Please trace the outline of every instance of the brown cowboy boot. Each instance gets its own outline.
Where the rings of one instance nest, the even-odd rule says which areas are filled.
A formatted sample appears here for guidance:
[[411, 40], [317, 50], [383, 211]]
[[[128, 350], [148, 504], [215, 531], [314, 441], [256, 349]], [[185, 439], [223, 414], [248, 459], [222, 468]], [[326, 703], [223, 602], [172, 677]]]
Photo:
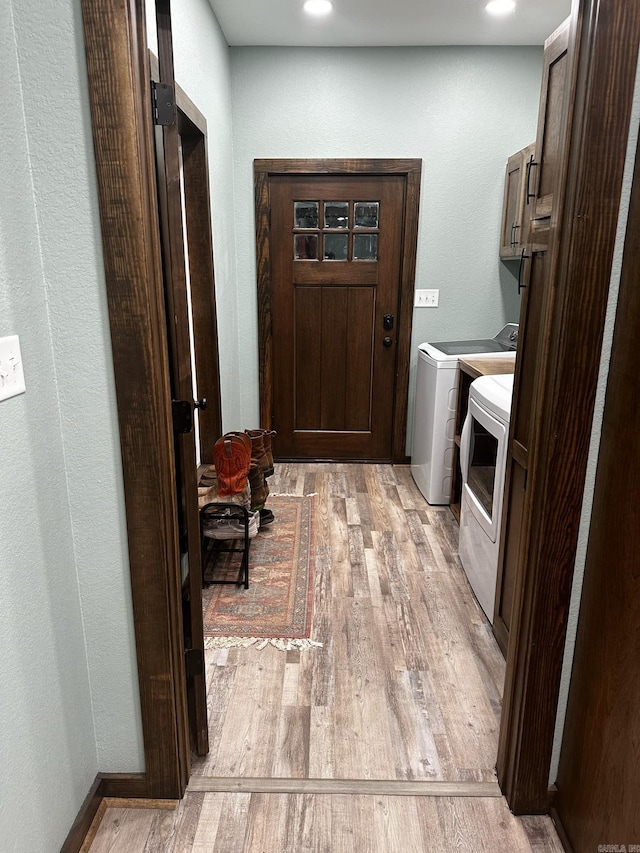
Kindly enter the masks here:
[[269, 488], [259, 464], [256, 461], [252, 460], [250, 467], [248, 476], [251, 490], [251, 511], [262, 510], [269, 493]]
[[245, 487], [251, 459], [250, 452], [247, 448], [247, 444], [243, 437], [231, 434], [226, 434], [214, 444], [214, 460], [216, 472], [218, 479], [218, 491], [219, 497], [229, 496], [242, 493]]
[[264, 430], [263, 435], [263, 440], [266, 457], [269, 464], [269, 468], [265, 475], [266, 477], [271, 476], [274, 472], [274, 461], [272, 451], [272, 437], [276, 435], [276, 430]]
[[271, 452], [271, 435], [276, 434], [271, 431], [260, 429], [244, 430], [251, 440], [252, 448], [252, 459], [258, 462], [265, 477], [269, 477], [274, 473], [273, 460]]

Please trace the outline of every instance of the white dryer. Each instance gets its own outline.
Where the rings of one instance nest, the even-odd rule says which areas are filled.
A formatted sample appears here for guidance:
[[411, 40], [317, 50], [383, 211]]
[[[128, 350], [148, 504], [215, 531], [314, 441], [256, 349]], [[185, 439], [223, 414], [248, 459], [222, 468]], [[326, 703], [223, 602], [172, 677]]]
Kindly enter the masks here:
[[454, 451], [454, 429], [455, 425], [459, 374], [458, 365], [459, 357], [490, 356], [515, 360], [518, 332], [518, 324], [507, 324], [494, 338], [444, 342], [424, 343], [418, 347], [418, 361], [411, 455], [411, 471], [413, 478], [426, 500], [433, 505], [445, 505], [450, 502]]
[[503, 505], [507, 448], [514, 375], [485, 375], [472, 382], [470, 387], [468, 411], [461, 437], [460, 458], [463, 485], [462, 490], [459, 543], [459, 556], [466, 574], [478, 601], [488, 618], [493, 623], [499, 549], [499, 539]]

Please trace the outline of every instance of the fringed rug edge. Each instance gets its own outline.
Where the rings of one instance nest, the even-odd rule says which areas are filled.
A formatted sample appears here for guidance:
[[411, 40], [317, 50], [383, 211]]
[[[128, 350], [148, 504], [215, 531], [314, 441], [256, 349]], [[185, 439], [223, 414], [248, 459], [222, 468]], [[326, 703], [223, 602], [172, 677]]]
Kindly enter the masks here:
[[205, 649], [212, 650], [241, 647], [245, 648], [254, 646], [258, 650], [262, 650], [269, 644], [282, 651], [300, 650], [301, 651], [323, 647], [323, 643], [306, 638], [286, 638], [230, 637], [205, 637], [204, 640]]

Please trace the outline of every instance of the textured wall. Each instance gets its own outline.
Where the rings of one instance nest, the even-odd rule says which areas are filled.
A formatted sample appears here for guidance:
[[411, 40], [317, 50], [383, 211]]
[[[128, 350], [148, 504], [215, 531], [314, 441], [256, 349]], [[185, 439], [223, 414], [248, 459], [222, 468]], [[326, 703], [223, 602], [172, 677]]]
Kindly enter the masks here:
[[419, 157], [423, 164], [416, 288], [440, 288], [440, 308], [415, 310], [411, 373], [411, 416], [417, 344], [423, 341], [492, 335], [507, 321], [518, 321], [519, 307], [513, 268], [498, 262], [498, 246], [506, 157], [535, 139], [542, 60], [541, 48], [294, 49], [282, 48], [232, 48], [231, 52], [239, 322], [246, 341], [239, 354], [243, 419], [256, 420], [258, 409], [254, 228], [252, 167], [254, 158], [309, 157]]
[[0, 777], [0, 829], [3, 849], [26, 851], [50, 851], [58, 849], [97, 770], [97, 764], [88, 672], [76, 569], [71, 514], [67, 495], [66, 468], [46, 287], [21, 101], [22, 95], [10, 3], [0, 5], [0, 66], [4, 89], [5, 121], [0, 140], [1, 161], [6, 164], [0, 201], [0, 335], [19, 333], [28, 391], [23, 395], [0, 403], [0, 562], [2, 578], [0, 601], [0, 753], [3, 762]]
[[0, 756], [0, 823], [3, 849], [48, 853], [59, 848], [98, 770], [143, 770], [118, 439], [92, 157], [79, 3], [66, 0], [37, 4], [23, 0], [0, 4], [0, 61], [5, 97], [1, 160], [5, 166], [0, 203], [0, 335], [19, 333], [27, 383], [26, 395], [0, 403], [0, 564], [3, 573], [0, 601]]

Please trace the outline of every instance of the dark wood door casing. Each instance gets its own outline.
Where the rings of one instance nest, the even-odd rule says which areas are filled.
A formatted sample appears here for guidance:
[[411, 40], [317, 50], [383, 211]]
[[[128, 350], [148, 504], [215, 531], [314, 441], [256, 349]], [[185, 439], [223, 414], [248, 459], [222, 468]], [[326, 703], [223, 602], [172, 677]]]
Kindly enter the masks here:
[[106, 283], [120, 429], [133, 608], [145, 757], [145, 782], [139, 793], [152, 798], [181, 798], [188, 779], [187, 711], [181, 631], [176, 489], [166, 326], [155, 179], [155, 157], [149, 98], [149, 72], [144, 5], [138, 0], [82, 0], [82, 9]]
[[374, 176], [397, 175], [405, 179], [404, 206], [401, 225], [404, 238], [400, 274], [399, 301], [396, 318], [396, 343], [394, 416], [391, 453], [394, 462], [406, 461], [405, 447], [407, 423], [408, 383], [417, 238], [417, 227], [421, 169], [421, 160], [256, 160], [254, 165], [255, 179], [258, 315], [259, 336], [260, 416], [262, 427], [271, 427], [273, 420], [273, 399], [274, 387], [272, 289], [273, 259], [272, 255], [270, 214], [271, 208], [271, 178], [280, 175], [315, 176], [322, 175], [370, 175]]
[[597, 521], [589, 537], [571, 682], [561, 752], [554, 808], [565, 834], [575, 851], [594, 850], [605, 841], [632, 843], [640, 841], [640, 811], [637, 804], [640, 787], [640, 714], [638, 706], [638, 686], [640, 682], [640, 574], [637, 567], [640, 542], [638, 507], [640, 500], [640, 398], [637, 392], [637, 331], [640, 325], [640, 154], [638, 147], [623, 263], [605, 404], [592, 514]]

